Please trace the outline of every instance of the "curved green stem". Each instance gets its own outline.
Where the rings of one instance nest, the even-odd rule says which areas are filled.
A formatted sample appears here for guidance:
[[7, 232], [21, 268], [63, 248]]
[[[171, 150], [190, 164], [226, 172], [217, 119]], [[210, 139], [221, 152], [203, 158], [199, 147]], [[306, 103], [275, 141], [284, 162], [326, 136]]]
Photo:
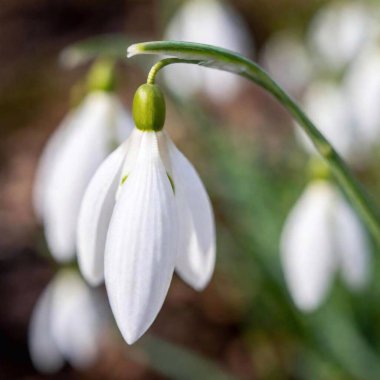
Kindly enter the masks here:
[[178, 63], [199, 64], [199, 61], [195, 60], [187, 60], [176, 58], [167, 58], [157, 62], [151, 69], [149, 72], [147, 79], [147, 84], [154, 84], [155, 82], [155, 78], [158, 72], [163, 68], [171, 64]]
[[161, 54], [173, 57], [159, 61], [149, 73], [148, 81], [154, 81], [157, 72], [162, 68], [173, 63], [190, 63], [235, 73], [254, 82], [269, 92], [285, 107], [304, 130], [312, 141], [317, 150], [328, 163], [337, 180], [352, 203], [356, 208], [373, 236], [380, 246], [380, 219], [377, 211], [365, 191], [330, 143], [319, 131], [291, 97], [259, 66], [254, 62], [232, 51], [209, 45], [187, 42], [165, 41], [149, 42], [132, 45], [128, 48], [128, 57], [139, 54]]

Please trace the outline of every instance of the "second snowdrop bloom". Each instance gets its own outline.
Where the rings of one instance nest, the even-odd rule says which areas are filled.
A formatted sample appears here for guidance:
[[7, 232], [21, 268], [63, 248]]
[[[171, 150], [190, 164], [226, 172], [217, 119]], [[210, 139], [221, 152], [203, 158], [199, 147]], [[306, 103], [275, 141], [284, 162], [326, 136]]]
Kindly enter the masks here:
[[309, 33], [309, 39], [311, 44], [311, 48], [315, 50], [322, 64], [333, 69], [340, 70], [344, 68], [352, 60], [358, 55], [368, 39], [372, 38], [377, 26], [376, 18], [372, 9], [364, 2], [349, 2], [337, 2], [329, 3], [319, 11], [312, 21]]
[[[178, 10], [169, 23], [165, 33], [164, 40], [190, 41], [215, 45], [246, 55], [251, 55], [254, 49], [253, 42], [250, 37], [247, 27], [241, 17], [230, 5], [218, 0], [191, 0], [185, 2]], [[238, 92], [241, 79], [235, 75], [220, 71], [191, 67], [179, 64], [174, 67], [169, 71], [164, 72], [164, 77], [170, 90], [182, 97], [185, 95], [190, 96], [203, 92], [216, 102], [231, 100]], [[178, 86], [179, 80], [182, 85]]]
[[44, 224], [46, 239], [50, 250], [55, 259], [61, 262], [69, 261], [74, 258], [76, 241], [76, 228], [80, 205], [85, 189], [96, 169], [112, 150], [114, 146], [127, 137], [132, 129], [132, 121], [120, 102], [113, 93], [98, 90], [89, 93], [80, 105], [67, 116], [50, 139], [43, 153], [38, 167], [34, 191], [34, 204], [37, 215]]
[[280, 247], [284, 273], [291, 295], [295, 303], [301, 310], [312, 311], [320, 305], [326, 296], [332, 282], [335, 272], [341, 272], [343, 279], [351, 289], [356, 290], [361, 289], [367, 282], [369, 274], [369, 249], [366, 235], [358, 218], [336, 186], [325, 180], [314, 180], [309, 185], [287, 218], [282, 235]]
[[32, 315], [29, 330], [29, 348], [32, 361], [36, 368], [42, 372], [51, 373], [59, 371], [67, 360], [74, 368], [83, 369], [93, 364], [97, 357], [99, 348], [102, 326], [96, 300], [88, 287], [74, 270], [64, 269], [59, 272], [47, 287], [37, 302]]
[[174, 270], [195, 289], [200, 290], [206, 286], [213, 273], [215, 258], [215, 242], [214, 221], [210, 202], [200, 178], [190, 163], [178, 150], [162, 129], [165, 117], [165, 102], [157, 85], [145, 84], [138, 89], [134, 98], [133, 113], [136, 127], [129, 138], [104, 161], [89, 184], [81, 208], [78, 229], [78, 247], [80, 268], [86, 279], [93, 284], [99, 284], [104, 278], [111, 306], [117, 323], [126, 341], [130, 344], [137, 340], [152, 324], [166, 297]]

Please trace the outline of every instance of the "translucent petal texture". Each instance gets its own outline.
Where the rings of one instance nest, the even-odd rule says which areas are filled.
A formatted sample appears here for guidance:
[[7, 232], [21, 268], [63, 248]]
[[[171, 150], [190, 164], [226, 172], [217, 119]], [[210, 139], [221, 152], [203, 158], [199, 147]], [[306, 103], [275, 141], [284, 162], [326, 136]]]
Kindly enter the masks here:
[[179, 250], [176, 265], [176, 270], [183, 280], [185, 281], [196, 290], [202, 290], [209, 282], [213, 273], [215, 264], [215, 255], [216, 247], [214, 218], [211, 203], [202, 182], [194, 168], [186, 158], [175, 146], [168, 137], [168, 142], [174, 182], [175, 186], [175, 195], [178, 213], [179, 233]]
[[[223, 47], [247, 55], [253, 51], [253, 43], [249, 38], [246, 26], [240, 16], [229, 6], [216, 0], [193, 0], [185, 3], [175, 15], [169, 24], [164, 39], [171, 40], [199, 42]], [[176, 65], [164, 72], [165, 79], [171, 90], [181, 96], [192, 95], [198, 91], [204, 91], [211, 97], [218, 101], [225, 101], [231, 99], [236, 93], [239, 87], [240, 79], [232, 74], [188, 65]], [[182, 80], [179, 93], [178, 79]]]
[[107, 158], [100, 166], [91, 180], [83, 198], [78, 220], [77, 238], [78, 260], [81, 271], [86, 280], [92, 285], [98, 285], [103, 281], [104, 275], [104, 257], [106, 238], [111, 217], [115, 203], [115, 196], [120, 180], [120, 175], [126, 149], [126, 144], [124, 143]]
[[336, 194], [333, 186], [326, 182], [318, 181], [310, 184], [291, 212], [285, 224], [281, 239], [280, 251], [285, 276], [290, 292], [295, 303], [299, 308], [305, 311], [311, 311], [318, 307], [325, 297], [330, 286], [337, 263], [334, 254], [334, 248], [330, 233], [331, 229], [332, 209]]
[[100, 339], [99, 330], [100, 325], [95, 303], [90, 290], [75, 271], [69, 270], [62, 270], [55, 279], [54, 288], [54, 295], [52, 307], [52, 332], [57, 345], [64, 356], [72, 366], [81, 369], [85, 368], [93, 364], [97, 357]]
[[336, 204], [334, 222], [335, 230], [334, 238], [336, 246], [336, 252], [340, 258], [340, 264], [343, 277], [349, 287], [354, 290], [363, 288], [368, 283], [370, 271], [370, 255], [369, 246], [366, 234], [356, 214], [342, 196]]
[[174, 194], [164, 167], [159, 155], [157, 137], [154, 132], [143, 132], [139, 155], [136, 164], [124, 184], [112, 216], [106, 245], [105, 268], [105, 280], [111, 307], [120, 330], [127, 343], [132, 344], [149, 328], [161, 308], [168, 290], [174, 269], [177, 249], [177, 225]]
[[29, 333], [28, 342], [31, 359], [36, 369], [44, 373], [53, 373], [58, 371], [64, 366], [64, 358], [57, 345], [52, 332], [52, 316], [53, 286], [50, 284], [44, 291], [35, 305], [32, 315], [29, 327]]
[[314, 18], [310, 26], [309, 38], [312, 49], [319, 53], [320, 59], [324, 64], [336, 69], [341, 69], [355, 57], [374, 31], [376, 24], [376, 20], [367, 4], [356, 2], [350, 2], [346, 3], [332, 3], [321, 9]]
[[[86, 188], [96, 169], [108, 154], [115, 141], [115, 115], [114, 98], [104, 93], [91, 93], [86, 99], [78, 111], [75, 120], [75, 124], [66, 135], [61, 144], [49, 171], [49, 175], [45, 182], [46, 186], [44, 193], [44, 221], [47, 240], [50, 250], [58, 261], [67, 261], [73, 258], [75, 251], [76, 227], [80, 204]], [[131, 129], [126, 123], [125, 128]]]

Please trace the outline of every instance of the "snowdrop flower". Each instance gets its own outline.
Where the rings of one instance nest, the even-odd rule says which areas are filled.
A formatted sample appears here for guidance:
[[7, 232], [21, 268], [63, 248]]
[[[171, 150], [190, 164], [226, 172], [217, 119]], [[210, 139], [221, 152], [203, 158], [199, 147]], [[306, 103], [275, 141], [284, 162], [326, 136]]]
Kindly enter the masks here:
[[82, 369], [88, 367], [94, 362], [97, 356], [100, 339], [100, 324], [95, 301], [90, 290], [75, 271], [66, 269], [59, 272], [47, 287], [38, 301], [33, 312], [29, 328], [29, 348], [32, 361], [35, 367], [42, 372], [51, 373], [59, 371], [67, 360], [75, 368]]
[[90, 182], [82, 203], [78, 226], [78, 243], [79, 263], [83, 274], [90, 283], [97, 284], [104, 278], [112, 310], [123, 337], [130, 344], [136, 341], [151, 325], [164, 302], [174, 270], [190, 285], [197, 290], [204, 289], [213, 274], [215, 258], [215, 240], [214, 223], [211, 204], [200, 178], [190, 163], [177, 149], [166, 133], [162, 129], [165, 117], [165, 102], [157, 85], [145, 84], [137, 90], [133, 105], [133, 115], [136, 127], [129, 138], [104, 161]]
[[286, 221], [281, 239], [280, 251], [286, 281], [293, 299], [297, 307], [304, 311], [311, 311], [317, 308], [323, 301], [332, 283], [334, 273], [340, 271], [344, 280], [352, 290], [359, 290], [366, 284], [369, 274], [369, 249], [366, 235], [356, 215], [336, 187], [326, 180], [314, 180], [309, 185], [294, 207]]
[[37, 171], [34, 192], [34, 206], [37, 215], [44, 224], [47, 243], [52, 254], [56, 260], [63, 262], [71, 260], [75, 256], [76, 234], [76, 226], [80, 205], [86, 186], [97, 168], [113, 148], [113, 145], [125, 139], [133, 128], [131, 119], [115, 95], [109, 92], [101, 91], [94, 91], [89, 93], [82, 103], [66, 117], [50, 139], [42, 155]]
[[[218, 0], [191, 0], [184, 3], [171, 20], [166, 30], [164, 39], [168, 40], [189, 41], [215, 45], [238, 52], [248, 56], [253, 50], [253, 43], [250, 39], [247, 28], [240, 16], [229, 6]], [[169, 89], [179, 96], [191, 96], [203, 90], [208, 96], [216, 101], [229, 101], [236, 95], [240, 85], [240, 79], [235, 75], [228, 73], [186, 66], [178, 64], [169, 71], [164, 72], [164, 78]], [[178, 89], [178, 80], [182, 84], [180, 93]]]
[[380, 96], [380, 49], [377, 42], [368, 46], [352, 65], [348, 71], [344, 79], [344, 83], [348, 96], [351, 108], [360, 127], [360, 139], [364, 144], [372, 146], [379, 142], [380, 134], [380, 108], [378, 104], [378, 100]]
[[343, 69], [360, 51], [365, 43], [373, 34], [377, 23], [372, 11], [367, 5], [359, 2], [349, 2], [345, 3], [333, 3], [321, 9], [314, 18], [310, 26], [309, 37], [311, 47], [320, 57], [324, 65], [337, 70]]
[[300, 37], [296, 34], [292, 32], [279, 32], [270, 37], [265, 46], [261, 58], [264, 66], [276, 81], [292, 94], [298, 95], [303, 90], [310, 80], [314, 69], [313, 64], [305, 45]]

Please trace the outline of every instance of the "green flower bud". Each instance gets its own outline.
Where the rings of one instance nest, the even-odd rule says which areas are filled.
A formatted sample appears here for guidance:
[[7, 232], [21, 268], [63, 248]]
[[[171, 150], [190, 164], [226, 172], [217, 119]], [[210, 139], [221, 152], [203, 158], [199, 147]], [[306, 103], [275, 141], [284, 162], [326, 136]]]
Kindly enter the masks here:
[[153, 84], [143, 84], [136, 91], [133, 102], [133, 118], [137, 128], [144, 131], [158, 131], [162, 130], [165, 120], [166, 109], [164, 97], [158, 86]]
[[101, 91], [112, 92], [115, 87], [115, 79], [114, 61], [111, 59], [103, 58], [97, 60], [93, 65], [90, 70], [87, 77], [87, 87], [89, 91]]

